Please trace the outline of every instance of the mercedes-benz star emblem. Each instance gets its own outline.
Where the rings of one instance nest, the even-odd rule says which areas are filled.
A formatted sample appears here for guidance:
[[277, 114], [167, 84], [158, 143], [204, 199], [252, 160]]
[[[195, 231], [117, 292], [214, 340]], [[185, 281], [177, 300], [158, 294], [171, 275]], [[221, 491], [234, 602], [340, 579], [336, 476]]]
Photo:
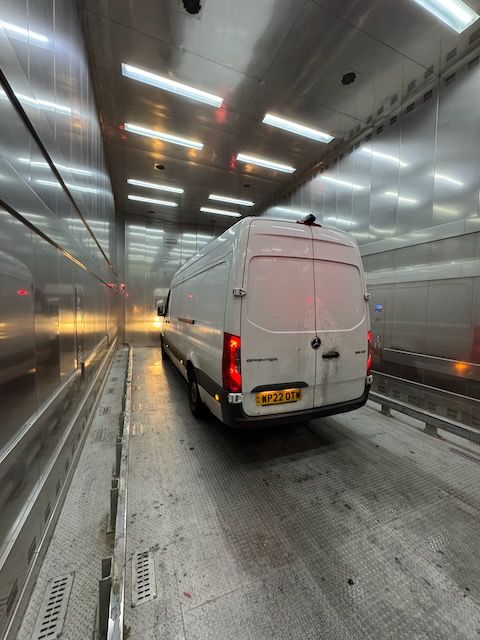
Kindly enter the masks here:
[[312, 348], [314, 349], [318, 349], [321, 345], [321, 341], [319, 337], [317, 335], [316, 337], [312, 339], [311, 344]]

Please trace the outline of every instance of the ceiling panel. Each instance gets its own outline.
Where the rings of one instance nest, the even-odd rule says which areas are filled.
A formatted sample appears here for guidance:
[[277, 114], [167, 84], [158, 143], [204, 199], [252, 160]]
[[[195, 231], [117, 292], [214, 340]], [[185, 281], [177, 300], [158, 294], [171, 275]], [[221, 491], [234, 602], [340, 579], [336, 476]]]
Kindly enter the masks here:
[[[93, 63], [98, 66], [120, 74], [122, 61], [196, 87], [223, 97], [230, 106], [235, 106], [235, 110], [240, 110], [248, 104], [259, 84], [258, 80], [231, 69], [224, 65], [220, 58], [218, 62], [192, 54], [185, 48], [172, 46], [160, 40], [91, 13], [86, 13], [86, 23]], [[204, 105], [193, 103], [196, 108], [205, 109]], [[131, 80], [124, 79], [127, 85], [131, 87]], [[159, 91], [159, 96], [163, 96], [165, 92]]]
[[[413, 0], [397, 0], [393, 2], [385, 2], [385, 0], [371, 0], [367, 2], [360, 2], [356, 0], [313, 0], [319, 5], [397, 51], [428, 68], [433, 64], [437, 64], [440, 57], [463, 41], [467, 39], [472, 30], [468, 30], [461, 36], [430, 14]], [[480, 0], [468, 0], [468, 5], [480, 14]]]
[[[411, 0], [342, 0], [203, 0], [200, 15], [191, 17], [184, 11], [179, 0], [123, 0], [82, 0], [83, 18], [117, 207], [124, 212], [145, 213], [145, 206], [128, 200], [127, 177], [181, 185], [186, 190], [177, 211], [158, 211], [152, 215], [170, 220], [205, 221], [199, 210], [212, 191], [257, 202], [260, 210], [291, 183], [291, 175], [234, 162], [238, 151], [260, 155], [298, 168], [292, 179], [299, 180], [305, 170], [322, 159], [329, 147], [260, 123], [267, 111], [331, 133], [336, 139], [348, 137], [352, 131], [363, 127], [371, 115], [397, 93], [401, 101], [411, 80], [423, 78], [427, 67], [440, 65], [447, 51], [466, 42], [475, 25], [459, 36], [441, 24]], [[224, 97], [224, 106], [218, 110], [121, 76], [122, 61]], [[121, 128], [125, 120], [199, 141], [205, 145], [201, 152], [128, 133]], [[352, 70], [358, 74], [355, 82], [347, 87], [341, 83], [342, 74]], [[154, 162], [165, 164], [165, 172], [154, 171]], [[480, 11], [480, 0], [469, 0], [469, 4]]]
[[290, 29], [292, 22], [302, 9], [305, 0], [203, 0], [201, 13], [196, 16], [190, 16], [180, 6], [179, 0], [142, 0], [141, 7], [133, 0], [121, 2], [117, 0], [84, 0], [84, 7], [97, 15], [103, 15], [120, 24], [130, 27], [134, 30], [154, 37], [174, 47], [194, 54], [204, 59], [220, 61], [223, 66], [258, 79], [263, 77], [278, 48]]

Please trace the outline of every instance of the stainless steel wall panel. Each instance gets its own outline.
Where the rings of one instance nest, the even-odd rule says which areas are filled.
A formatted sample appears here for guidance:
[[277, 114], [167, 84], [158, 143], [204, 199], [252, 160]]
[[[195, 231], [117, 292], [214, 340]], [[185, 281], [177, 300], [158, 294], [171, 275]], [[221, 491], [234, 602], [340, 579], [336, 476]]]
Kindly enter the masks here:
[[34, 239], [34, 259], [35, 263], [34, 280], [35, 339], [36, 355], [36, 371], [37, 405], [41, 404], [53, 393], [60, 383], [59, 315], [58, 301], [55, 296], [49, 296], [48, 291], [58, 289], [58, 251], [35, 234]]
[[465, 279], [459, 280], [437, 281], [429, 283], [428, 300], [426, 348], [423, 352], [450, 359], [469, 361], [472, 349], [472, 336], [473, 302], [474, 298], [473, 279]]
[[367, 143], [363, 144], [358, 153], [371, 156], [370, 222], [370, 241], [376, 241], [395, 236], [397, 227], [398, 189], [400, 162], [400, 128], [398, 124], [386, 128], [384, 133], [375, 137]]
[[480, 120], [477, 109], [472, 106], [478, 104], [478, 90], [480, 79], [480, 66], [470, 70], [457, 72], [454, 81], [447, 85], [442, 81], [440, 91], [435, 172], [435, 185], [433, 209], [434, 224], [438, 224], [478, 216], [479, 210], [478, 194], [480, 179], [480, 147], [478, 143], [480, 136]]
[[401, 129], [400, 133], [399, 174], [397, 208], [396, 235], [432, 227], [432, 207], [434, 178], [433, 171], [435, 157], [436, 101], [436, 94], [425, 103], [419, 102], [413, 111], [403, 113], [400, 119]]
[[[5, 204], [0, 207], [0, 412], [2, 416], [0, 431], [0, 631], [1, 637], [12, 609], [6, 610], [6, 601], [14, 608], [28, 572], [27, 552], [34, 535], [39, 543], [46, 528], [45, 509], [48, 502], [53, 507], [81, 433], [74, 432], [53, 487], [39, 486], [39, 494], [32, 494], [37, 482], [56, 464], [54, 453], [64, 437], [71, 417], [108, 345], [116, 336], [118, 296], [110, 285], [116, 285], [116, 276], [83, 221], [80, 213], [89, 221], [96, 240], [111, 254], [116, 241], [113, 198], [104, 163], [102, 143], [74, 0], [61, 2], [16, 0], [2, 4], [2, 20], [45, 37], [41, 45], [34, 39], [0, 26], [0, 55], [6, 81], [0, 95], [0, 200]], [[48, 164], [51, 157], [72, 195], [72, 202]], [[6, 96], [11, 89], [27, 115], [28, 123], [14, 99]], [[28, 532], [13, 524], [21, 521], [28, 522]], [[28, 518], [38, 512], [39, 518]]]
[[364, 152], [361, 147], [352, 152], [354, 164], [353, 181], [357, 188], [353, 189], [352, 196], [352, 209], [351, 224], [349, 229], [344, 229], [351, 232], [359, 243], [367, 241], [370, 237], [370, 196], [371, 184], [372, 156]]
[[344, 158], [342, 162], [338, 164], [336, 179], [338, 180], [337, 188], [336, 207], [336, 213], [335, 218], [331, 221], [326, 219], [326, 223], [333, 222], [338, 228], [346, 231], [350, 231], [354, 223], [352, 217], [353, 196], [354, 192], [360, 190], [355, 182], [354, 171], [354, 159], [353, 154], [347, 154]]
[[395, 285], [393, 302], [385, 321], [391, 326], [391, 335], [389, 341], [384, 346], [413, 352], [428, 353], [426, 349], [427, 294], [428, 290], [428, 283], [408, 283]]

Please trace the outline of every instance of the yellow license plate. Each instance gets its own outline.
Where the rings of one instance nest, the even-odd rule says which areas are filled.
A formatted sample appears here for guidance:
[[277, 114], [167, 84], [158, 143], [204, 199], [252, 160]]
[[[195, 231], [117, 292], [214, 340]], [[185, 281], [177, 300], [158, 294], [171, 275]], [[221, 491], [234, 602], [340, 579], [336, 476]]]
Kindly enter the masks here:
[[264, 406], [288, 403], [296, 402], [302, 399], [302, 393], [300, 389], [284, 389], [286, 390], [270, 391], [265, 391], [256, 394], [256, 406]]

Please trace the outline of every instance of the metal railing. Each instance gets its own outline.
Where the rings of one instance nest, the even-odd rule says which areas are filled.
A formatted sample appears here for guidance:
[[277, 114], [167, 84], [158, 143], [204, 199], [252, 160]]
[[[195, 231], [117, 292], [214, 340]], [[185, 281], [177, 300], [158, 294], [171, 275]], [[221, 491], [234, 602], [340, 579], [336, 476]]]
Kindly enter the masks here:
[[446, 431], [480, 445], [480, 432], [469, 428], [459, 422], [442, 417], [428, 411], [420, 408], [372, 391], [369, 395], [369, 400], [380, 404], [382, 414], [389, 416], [392, 410], [402, 413], [425, 423], [425, 432], [434, 436], [438, 436], [438, 429]]

